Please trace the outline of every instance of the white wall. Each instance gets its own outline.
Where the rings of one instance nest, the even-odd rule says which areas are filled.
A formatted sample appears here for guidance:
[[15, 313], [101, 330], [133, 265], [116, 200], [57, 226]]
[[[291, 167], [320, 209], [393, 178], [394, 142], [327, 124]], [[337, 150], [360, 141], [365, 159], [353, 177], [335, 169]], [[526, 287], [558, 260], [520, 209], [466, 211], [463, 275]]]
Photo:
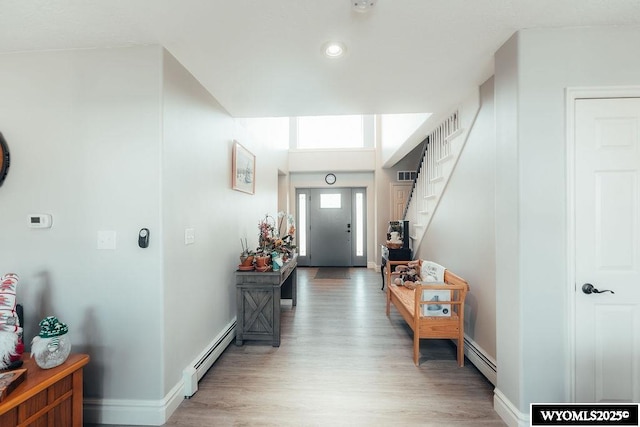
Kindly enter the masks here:
[[640, 42], [640, 27], [626, 27], [524, 30], [505, 44], [496, 55], [496, 115], [498, 152], [507, 152], [496, 157], [496, 175], [501, 185], [496, 190], [496, 211], [498, 318], [498, 324], [518, 325], [515, 337], [511, 327], [498, 327], [498, 389], [517, 410], [527, 414], [529, 402], [561, 402], [569, 399], [568, 321], [566, 312], [570, 295], [567, 280], [567, 233], [565, 94], [566, 87], [613, 86], [639, 85], [640, 81], [640, 57], [631, 53]]
[[[163, 396], [181, 379], [182, 371], [212, 339], [212, 331], [221, 331], [235, 315], [235, 290], [233, 286], [232, 268], [220, 268], [224, 266], [233, 267], [238, 258], [221, 243], [223, 234], [227, 234], [231, 224], [237, 230], [237, 222], [243, 214], [232, 214], [219, 207], [235, 199], [242, 199], [243, 194], [230, 190], [230, 174], [227, 166], [230, 162], [234, 128], [233, 120], [216, 101], [168, 52], [163, 55], [163, 85], [162, 202], [163, 291], [165, 378]], [[194, 229], [195, 243], [185, 245], [185, 229]], [[240, 252], [239, 238], [224, 236]]]
[[519, 233], [518, 176], [517, 112], [519, 63], [517, 59], [517, 45], [518, 33], [502, 46], [495, 59], [496, 74], [495, 79], [496, 153], [496, 208], [496, 216], [495, 220], [496, 234], [496, 349], [498, 363], [497, 386], [498, 392], [508, 396], [508, 404], [517, 405], [521, 398], [521, 371], [522, 349], [521, 320], [519, 276]]
[[[259, 126], [265, 133], [252, 132], [250, 128], [255, 122], [231, 119], [224, 108], [166, 51], [164, 56], [163, 117], [163, 159], [162, 200], [164, 264], [165, 381], [164, 390], [165, 395], [180, 380], [182, 371], [236, 316], [235, 268], [240, 262], [241, 238], [246, 238], [251, 247], [257, 247], [258, 223], [265, 213], [277, 214], [278, 167], [286, 167], [287, 136], [278, 135], [277, 127]], [[234, 139], [256, 155], [256, 193], [252, 195], [232, 190], [230, 166]], [[187, 227], [195, 230], [195, 244], [185, 245], [184, 236]]]
[[376, 163], [376, 151], [373, 149], [361, 149], [317, 150], [291, 150], [289, 153], [289, 164], [288, 169], [292, 172], [326, 172], [324, 173], [340, 171], [350, 172], [357, 171], [374, 171]]
[[[152, 321], [162, 318], [161, 254], [159, 234], [161, 216], [159, 200], [160, 184], [160, 50], [157, 46], [124, 49], [82, 50], [0, 55], [0, 127], [10, 147], [12, 163], [6, 181], [0, 189], [0, 271], [19, 273], [18, 300], [25, 305], [27, 351], [38, 330], [38, 322], [47, 315], [55, 315], [69, 326], [73, 351], [90, 353], [91, 361], [85, 371], [85, 396], [127, 399], [161, 398], [162, 328]], [[48, 213], [53, 215], [53, 228], [44, 230], [28, 229], [26, 217], [30, 213]], [[116, 250], [96, 250], [98, 230], [109, 230], [117, 232]], [[150, 248], [142, 250], [137, 245], [138, 231], [142, 226], [152, 230]]]
[[427, 259], [440, 263], [468, 281], [471, 290], [466, 299], [465, 322], [465, 334], [474, 341], [481, 350], [495, 362], [496, 357], [495, 286], [495, 239], [494, 230], [495, 212], [494, 208], [495, 198], [495, 135], [493, 78], [482, 84], [480, 91], [481, 107], [453, 173], [415, 258]]
[[[266, 212], [277, 212], [278, 169], [287, 174], [286, 143], [275, 129], [255, 136], [244, 121], [233, 119], [171, 55], [158, 46], [128, 48], [0, 55], [0, 128], [8, 142], [13, 162], [0, 193], [0, 272], [19, 273], [18, 300], [25, 305], [27, 350], [43, 316], [55, 315], [68, 324], [74, 352], [88, 352], [92, 358], [85, 371], [85, 409], [89, 408], [89, 421], [124, 424], [158, 424], [171, 408], [168, 400], [181, 401], [181, 372], [236, 318], [234, 271], [241, 251], [240, 238], [247, 238], [250, 246], [257, 246], [258, 222]], [[231, 190], [231, 149], [236, 139], [257, 156], [256, 195]], [[54, 228], [35, 231], [27, 227], [28, 213], [52, 213]], [[117, 232], [116, 250], [96, 250], [97, 231], [110, 230]], [[150, 246], [141, 250], [136, 242], [139, 229], [145, 227], [150, 229]], [[195, 229], [195, 244], [184, 244], [184, 228]]]

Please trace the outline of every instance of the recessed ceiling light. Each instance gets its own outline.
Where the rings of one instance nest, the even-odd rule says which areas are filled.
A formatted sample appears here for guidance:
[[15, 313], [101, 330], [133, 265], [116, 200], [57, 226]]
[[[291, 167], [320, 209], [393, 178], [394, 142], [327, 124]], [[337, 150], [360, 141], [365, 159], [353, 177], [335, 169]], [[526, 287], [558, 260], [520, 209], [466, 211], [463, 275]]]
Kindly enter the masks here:
[[346, 48], [344, 44], [340, 42], [328, 42], [323, 45], [323, 51], [324, 55], [330, 58], [338, 58], [344, 55], [346, 51]]

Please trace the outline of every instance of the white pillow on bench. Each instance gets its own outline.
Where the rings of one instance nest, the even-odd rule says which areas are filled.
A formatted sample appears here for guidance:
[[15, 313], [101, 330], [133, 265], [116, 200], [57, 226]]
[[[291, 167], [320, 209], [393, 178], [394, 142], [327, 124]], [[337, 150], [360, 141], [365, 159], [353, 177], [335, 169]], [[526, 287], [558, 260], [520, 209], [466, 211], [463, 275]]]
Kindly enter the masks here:
[[[445, 267], [431, 261], [427, 261], [423, 260], [421, 264], [421, 280], [423, 284], [444, 283], [444, 277]], [[451, 317], [451, 304], [427, 304], [422, 306], [422, 316], [432, 316]], [[451, 297], [451, 292], [446, 290], [423, 290], [422, 299], [424, 301], [450, 301]]]
[[444, 282], [444, 277], [445, 267], [442, 266], [434, 262], [422, 260], [420, 274], [422, 283], [431, 282]]

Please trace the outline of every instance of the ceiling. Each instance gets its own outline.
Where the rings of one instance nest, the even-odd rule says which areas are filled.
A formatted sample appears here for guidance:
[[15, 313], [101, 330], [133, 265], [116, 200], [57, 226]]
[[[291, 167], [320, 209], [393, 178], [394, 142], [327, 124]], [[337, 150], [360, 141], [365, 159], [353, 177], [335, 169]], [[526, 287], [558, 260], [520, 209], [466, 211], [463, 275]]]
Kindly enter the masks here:
[[[350, 0], [0, 0], [0, 52], [127, 46], [141, 44], [159, 44], [165, 47], [194, 75], [234, 117], [258, 117], [339, 114], [376, 114], [437, 112], [456, 103], [493, 74], [493, 54], [517, 30], [526, 28], [579, 26], [640, 25], [640, 0], [378, 0], [368, 13], [353, 11]], [[347, 55], [339, 59], [324, 58], [320, 47], [328, 40], [340, 40], [347, 46]]]

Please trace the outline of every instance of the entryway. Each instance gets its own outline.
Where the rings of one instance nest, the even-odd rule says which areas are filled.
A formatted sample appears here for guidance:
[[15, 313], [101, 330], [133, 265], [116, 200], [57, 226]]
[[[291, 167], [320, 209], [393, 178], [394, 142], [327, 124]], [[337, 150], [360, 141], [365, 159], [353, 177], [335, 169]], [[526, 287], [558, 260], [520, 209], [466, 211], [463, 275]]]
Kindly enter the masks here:
[[351, 267], [366, 266], [366, 188], [306, 188], [296, 190], [296, 206], [298, 230], [298, 265], [303, 266], [334, 267]]

